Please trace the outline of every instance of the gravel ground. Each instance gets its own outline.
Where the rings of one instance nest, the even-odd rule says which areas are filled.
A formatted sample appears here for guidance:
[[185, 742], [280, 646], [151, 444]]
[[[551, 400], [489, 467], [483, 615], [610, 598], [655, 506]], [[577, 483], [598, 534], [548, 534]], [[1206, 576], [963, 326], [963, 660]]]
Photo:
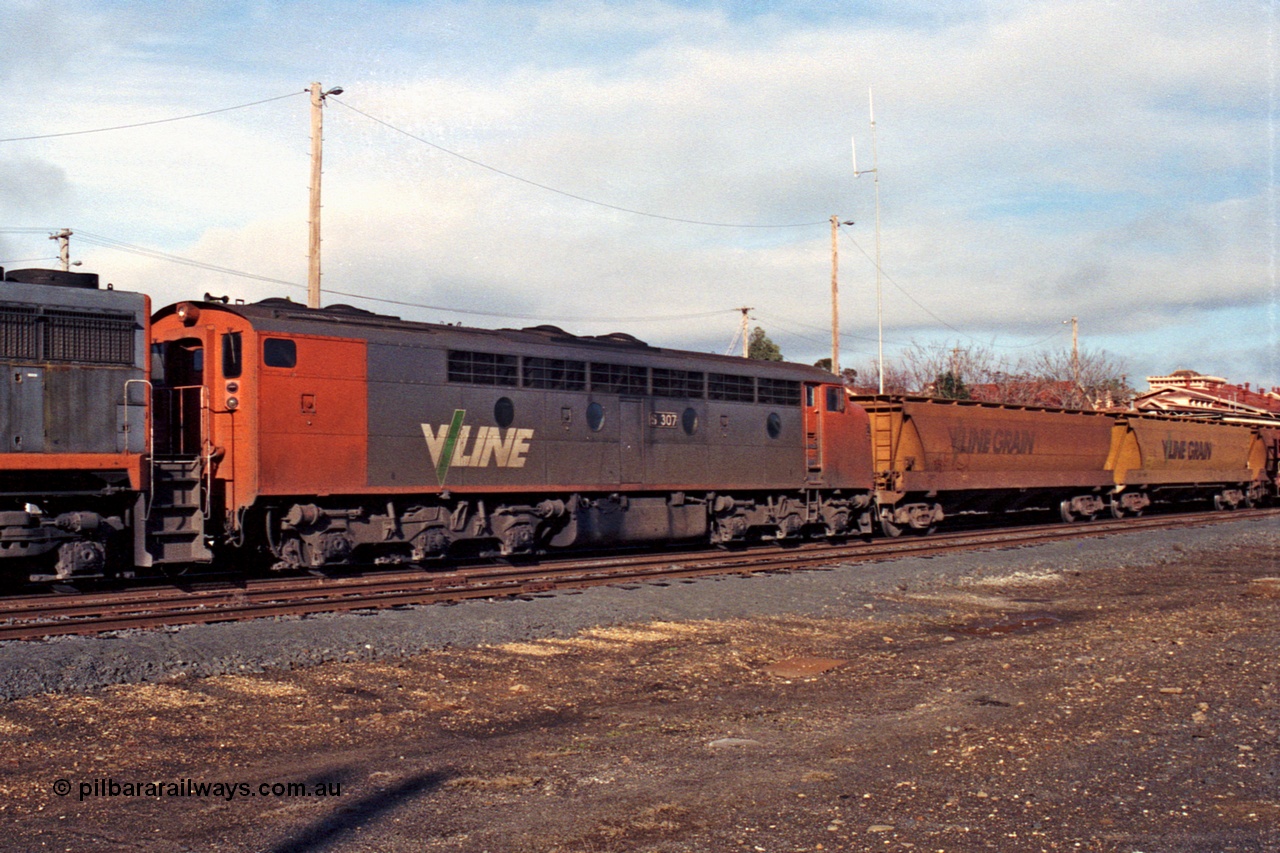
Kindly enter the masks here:
[[183, 627], [164, 631], [124, 632], [104, 638], [65, 637], [37, 643], [0, 643], [0, 700], [48, 692], [81, 692], [111, 685], [299, 668], [324, 662], [397, 658], [431, 650], [571, 636], [580, 630], [656, 620], [678, 621], [747, 618], [761, 615], [848, 616], [885, 591], [935, 581], [1019, 571], [1072, 571], [1103, 565], [1141, 565], [1164, 562], [1191, 552], [1212, 552], [1230, 546], [1250, 547], [1270, 542], [1277, 525], [1272, 521], [1194, 527], [1171, 532], [1080, 540], [1032, 547], [978, 552], [946, 558], [914, 558], [799, 574], [707, 579], [671, 585], [645, 585], [633, 589], [604, 587], [525, 600], [473, 601], [455, 605]]
[[455, 851], [459, 853], [688, 853], [708, 851], [1078, 851], [1186, 853], [1280, 850], [1280, 528], [1273, 519], [779, 576], [723, 579], [379, 614], [204, 627], [94, 641], [69, 640], [0, 648], [2, 680], [15, 695], [53, 686], [74, 693], [27, 695], [0, 704], [0, 806], [6, 849], [97, 851]]

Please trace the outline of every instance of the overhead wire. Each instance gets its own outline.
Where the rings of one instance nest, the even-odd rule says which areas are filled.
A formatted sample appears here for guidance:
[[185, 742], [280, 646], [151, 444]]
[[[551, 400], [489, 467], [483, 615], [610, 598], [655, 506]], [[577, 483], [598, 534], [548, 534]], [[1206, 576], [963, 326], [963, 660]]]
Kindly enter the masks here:
[[332, 96], [327, 100], [332, 100], [345, 108], [387, 128], [439, 151], [496, 174], [546, 191], [589, 204], [625, 213], [672, 222], [710, 227], [752, 229], [785, 229], [811, 227], [826, 224], [828, 220], [793, 223], [731, 223], [684, 218], [650, 212], [613, 204], [563, 190], [498, 168], [440, 145], [348, 104], [336, 97]]
[[[825, 225], [829, 220], [789, 223], [731, 223], [671, 216], [609, 203], [571, 192], [512, 173], [445, 147], [349, 104], [331, 94], [327, 99], [375, 123], [443, 153], [503, 177], [584, 203], [633, 215], [692, 225], [723, 228], [766, 229], [789, 229]], [[303, 284], [219, 266], [79, 231], [77, 235], [88, 242], [105, 247], [233, 276], [296, 288], [306, 288]], [[306, 94], [308, 90], [301, 90], [265, 99], [186, 115], [115, 126], [20, 137], [0, 138], [0, 143], [54, 138], [122, 130], [180, 121], [242, 109]], [[600, 320], [603, 318], [549, 318], [539, 315], [476, 311], [328, 290], [332, 295], [406, 307], [501, 318], [582, 322]], [[959, 335], [979, 343], [979, 339], [947, 322], [914, 297], [881, 267], [879, 273], [922, 311], [935, 321]], [[736, 309], [724, 309], [720, 311], [665, 316], [613, 318], [604, 322], [640, 322], [703, 318], [732, 312]], [[1061, 333], [1056, 333], [1029, 344], [990, 344], [1004, 348], [1018, 349], [1038, 346]], [[844, 236], [875, 266], [875, 261], [842, 225]], [[24, 228], [0, 228], [0, 233], [35, 233], [44, 229]], [[861, 336], [840, 334], [858, 340], [872, 340]], [[812, 339], [794, 332], [790, 334], [815, 343]]]
[[307, 90], [299, 91], [247, 103], [196, 113], [154, 120], [114, 126], [46, 134], [6, 138], [0, 138], [0, 143], [48, 139], [130, 129], [192, 119], [251, 107], [304, 94]]
[[[865, 257], [877, 268], [884, 279], [888, 281], [909, 300], [935, 321], [959, 335], [980, 344], [985, 344], [982, 340], [952, 325], [937, 315], [913, 296], [884, 270], [882, 266], [878, 266], [875, 261], [847, 230], [842, 224], [840, 228], [842, 233], [855, 247]], [[1002, 348], [1013, 349], [1023, 349], [1037, 346], [1061, 334], [1061, 329], [1052, 334], [1032, 343], [1024, 344], [998, 344], [993, 341], [990, 345]]]
[[[418, 309], [501, 319], [529, 320], [543, 322], [669, 322], [678, 320], [699, 319], [738, 313], [736, 309], [720, 309], [711, 311], [661, 315], [606, 317], [596, 315], [584, 317], [551, 316], [524, 313], [483, 311], [379, 297], [326, 288], [324, 292], [329, 295]], [[76, 236], [89, 244], [151, 258], [185, 265], [213, 272], [305, 290], [306, 284], [237, 270], [155, 250], [85, 231], [75, 231]]]

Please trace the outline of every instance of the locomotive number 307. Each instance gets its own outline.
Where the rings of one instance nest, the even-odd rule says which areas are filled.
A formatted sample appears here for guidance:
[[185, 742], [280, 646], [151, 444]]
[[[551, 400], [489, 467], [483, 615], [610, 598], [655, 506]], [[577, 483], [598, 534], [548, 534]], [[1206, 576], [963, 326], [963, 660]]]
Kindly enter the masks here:
[[649, 426], [653, 428], [676, 428], [678, 423], [678, 416], [676, 412], [654, 411], [649, 413]]

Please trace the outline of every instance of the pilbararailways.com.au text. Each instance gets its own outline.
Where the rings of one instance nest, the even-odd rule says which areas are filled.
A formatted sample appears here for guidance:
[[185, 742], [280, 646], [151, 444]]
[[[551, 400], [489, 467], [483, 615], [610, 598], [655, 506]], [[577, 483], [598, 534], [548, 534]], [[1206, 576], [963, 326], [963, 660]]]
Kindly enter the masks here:
[[229, 801], [239, 798], [270, 797], [282, 798], [337, 797], [343, 795], [341, 782], [264, 782], [256, 785], [248, 782], [203, 782], [188, 778], [176, 781], [140, 780], [119, 781], [111, 776], [73, 783], [65, 778], [56, 780], [52, 786], [53, 793], [62, 798], [76, 792], [80, 801], [92, 798], [138, 797], [145, 798], [217, 798]]

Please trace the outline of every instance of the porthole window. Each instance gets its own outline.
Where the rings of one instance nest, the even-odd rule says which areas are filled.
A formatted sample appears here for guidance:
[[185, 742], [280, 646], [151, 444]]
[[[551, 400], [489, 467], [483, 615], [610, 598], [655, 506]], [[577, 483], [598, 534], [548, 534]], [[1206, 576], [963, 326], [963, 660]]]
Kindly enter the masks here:
[[697, 411], [691, 407], [687, 407], [682, 414], [682, 427], [686, 434], [691, 436], [695, 434], [698, 428], [699, 422]]
[[587, 406], [586, 413], [586, 420], [589, 427], [593, 432], [598, 432], [603, 428], [605, 420], [605, 412], [603, 406], [597, 402], [592, 402]]
[[500, 428], [505, 428], [510, 427], [514, 420], [514, 405], [512, 399], [505, 397], [501, 397], [496, 402], [494, 406], [494, 420]]
[[768, 435], [772, 439], [777, 439], [781, 433], [782, 429], [782, 422], [779, 414], [775, 412], [771, 412], [766, 419], [766, 427]]

